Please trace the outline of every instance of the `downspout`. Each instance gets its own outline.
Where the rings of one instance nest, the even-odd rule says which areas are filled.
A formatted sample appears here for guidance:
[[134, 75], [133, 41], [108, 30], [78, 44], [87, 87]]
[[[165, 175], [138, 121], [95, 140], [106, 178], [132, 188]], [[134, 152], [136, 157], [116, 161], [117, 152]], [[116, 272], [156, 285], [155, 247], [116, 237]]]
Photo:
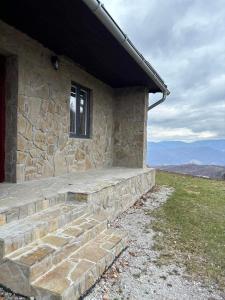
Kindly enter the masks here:
[[149, 106], [148, 107], [148, 111], [152, 109], [165, 101], [167, 96], [167, 94], [164, 90], [162, 98], [156, 102]]

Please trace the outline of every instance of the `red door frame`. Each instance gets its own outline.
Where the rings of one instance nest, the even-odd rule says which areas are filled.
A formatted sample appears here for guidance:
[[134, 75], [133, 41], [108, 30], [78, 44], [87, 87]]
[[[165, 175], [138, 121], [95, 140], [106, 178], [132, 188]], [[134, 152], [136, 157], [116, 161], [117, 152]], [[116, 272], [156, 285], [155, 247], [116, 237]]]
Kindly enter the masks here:
[[5, 178], [5, 120], [6, 122], [5, 117], [5, 58], [2, 56], [0, 56], [0, 182], [3, 182]]

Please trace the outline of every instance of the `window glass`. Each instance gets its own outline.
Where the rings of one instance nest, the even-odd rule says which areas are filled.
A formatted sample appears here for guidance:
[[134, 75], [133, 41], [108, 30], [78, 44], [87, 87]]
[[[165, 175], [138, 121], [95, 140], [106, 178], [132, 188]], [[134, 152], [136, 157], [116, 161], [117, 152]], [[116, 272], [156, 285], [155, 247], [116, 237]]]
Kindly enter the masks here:
[[76, 137], [81, 137], [88, 138], [90, 135], [90, 107], [89, 90], [83, 88], [78, 85], [72, 85], [71, 89], [70, 106], [70, 135]]
[[83, 90], [80, 90], [80, 131], [82, 135], [86, 135], [87, 133], [87, 109], [86, 105], [87, 101], [87, 92]]
[[70, 103], [70, 132], [76, 133], [76, 104], [77, 106], [76, 101], [76, 88], [72, 86], [71, 90]]

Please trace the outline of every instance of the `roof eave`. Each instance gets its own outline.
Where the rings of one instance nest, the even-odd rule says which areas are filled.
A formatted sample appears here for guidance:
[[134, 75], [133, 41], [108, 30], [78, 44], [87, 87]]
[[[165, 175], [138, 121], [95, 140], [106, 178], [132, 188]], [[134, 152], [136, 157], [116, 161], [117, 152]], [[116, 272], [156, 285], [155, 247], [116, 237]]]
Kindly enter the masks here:
[[123, 47], [137, 63], [145, 72], [151, 80], [155, 82], [155, 84], [159, 87], [160, 91], [169, 96], [170, 92], [162, 79], [157, 72], [148, 61], [147, 62], [141, 53], [140, 53], [128, 38], [126, 34], [122, 30], [114, 20], [99, 0], [82, 0], [96, 16], [104, 25], [109, 31]]

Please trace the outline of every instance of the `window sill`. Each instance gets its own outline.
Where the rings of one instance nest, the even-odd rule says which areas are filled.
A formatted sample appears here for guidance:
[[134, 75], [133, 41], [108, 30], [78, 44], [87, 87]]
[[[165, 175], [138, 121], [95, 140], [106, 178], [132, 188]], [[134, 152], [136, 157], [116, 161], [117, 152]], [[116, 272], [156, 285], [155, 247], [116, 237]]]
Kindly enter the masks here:
[[82, 136], [71, 133], [69, 134], [69, 138], [81, 139], [84, 140], [82, 139], [87, 140], [91, 140], [91, 137], [89, 136]]

